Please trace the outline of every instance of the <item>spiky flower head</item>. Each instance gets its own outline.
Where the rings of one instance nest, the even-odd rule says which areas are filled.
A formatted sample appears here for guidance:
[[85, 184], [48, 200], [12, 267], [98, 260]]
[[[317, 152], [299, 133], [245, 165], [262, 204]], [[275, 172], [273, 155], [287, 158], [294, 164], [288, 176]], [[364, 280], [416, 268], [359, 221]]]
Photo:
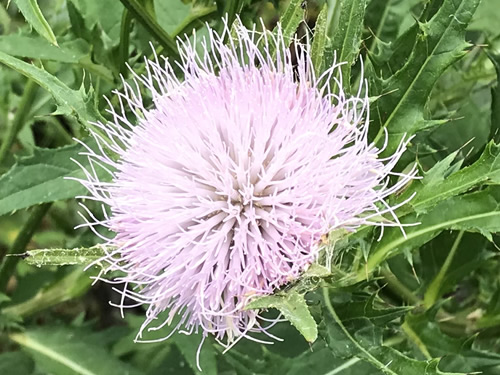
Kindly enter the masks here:
[[[110, 108], [111, 122], [95, 124], [106, 137], [93, 133], [100, 151], [87, 150], [91, 166], [82, 182], [89, 190], [91, 198], [110, 208], [104, 219], [86, 223], [92, 228], [99, 223], [117, 235], [106, 241], [113, 250], [99, 262], [108, 264], [107, 270], [124, 271], [118, 281], [128, 285], [122, 296], [148, 306], [145, 322], [139, 334], [163, 311], [169, 311], [168, 318], [158, 323], [160, 327], [176, 322], [171, 330], [202, 331], [205, 337], [209, 332], [226, 344], [266, 329], [257, 312], [243, 309], [256, 296], [267, 295], [296, 278], [317, 258], [321, 236], [336, 228], [353, 228], [372, 222], [373, 218], [394, 210], [383, 199], [407, 183], [409, 175], [388, 188], [388, 176], [404, 149], [404, 144], [389, 158], [379, 159], [379, 150], [367, 141], [368, 117], [368, 98], [361, 95], [346, 97], [342, 92], [334, 94], [330, 85], [342, 86], [335, 78], [340, 64], [334, 64], [319, 77], [315, 76], [307, 43], [294, 42], [293, 58], [282, 33], [260, 33], [238, 26], [219, 35], [209, 28], [209, 37], [201, 41], [202, 52], [197, 54], [195, 43], [186, 39], [178, 42], [182, 58], [176, 67], [167, 61], [146, 60], [146, 74], [134, 76], [133, 85], [124, 82], [124, 91], [116, 92], [119, 102], [118, 109]], [[112, 175], [112, 182], [102, 182], [95, 171], [104, 168]], [[153, 99], [147, 107], [139, 89], [145, 89]]]

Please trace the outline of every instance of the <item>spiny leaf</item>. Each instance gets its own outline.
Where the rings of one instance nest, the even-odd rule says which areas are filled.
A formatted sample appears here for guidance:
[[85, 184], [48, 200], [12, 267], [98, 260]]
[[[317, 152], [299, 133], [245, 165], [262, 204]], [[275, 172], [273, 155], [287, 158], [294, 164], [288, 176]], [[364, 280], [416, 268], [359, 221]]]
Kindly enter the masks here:
[[[386, 79], [378, 75], [370, 77], [371, 81], [378, 81], [378, 84], [370, 86], [370, 96], [379, 97], [372, 107], [372, 117], [374, 121], [374, 127], [379, 129], [375, 142], [381, 142], [384, 135], [383, 127], [389, 132], [388, 146], [385, 151], [386, 155], [394, 152], [404, 135], [410, 136], [421, 130], [434, 126], [438, 123], [424, 119], [424, 109], [431, 91], [437, 80], [448, 67], [462, 57], [468, 45], [464, 40], [465, 31], [480, 0], [444, 0], [442, 5], [434, 16], [428, 22], [424, 17], [418, 24], [418, 28], [413, 28], [400, 37], [405, 39], [405, 43], [399, 43], [400, 46], [414, 45], [409, 57], [400, 51], [395, 51], [393, 55], [396, 59], [406, 58], [404, 65], [391, 76]], [[437, 1], [429, 3], [428, 9], [432, 9]], [[413, 35], [414, 31], [418, 31], [417, 35]]]
[[[298, 27], [304, 18], [303, 0], [291, 0], [287, 8], [283, 14], [280, 19], [281, 28], [285, 41], [290, 41], [296, 33]], [[273, 32], [277, 32], [274, 29]]]
[[38, 33], [52, 44], [57, 46], [57, 41], [55, 35], [50, 26], [43, 15], [38, 5], [36, 0], [14, 0], [14, 1], [26, 20]]
[[49, 43], [40, 37], [34, 37], [14, 34], [0, 35], [0, 51], [13, 56], [27, 57], [35, 59], [59, 61], [69, 63], [76, 63], [82, 58], [89, 53], [89, 46], [85, 41], [78, 39], [65, 43], [58, 47]]
[[10, 34], [0, 36], [0, 51], [12, 56], [68, 63], [78, 64], [86, 69], [92, 74], [103, 78], [110, 82], [113, 82], [113, 76], [110, 70], [103, 65], [96, 64], [92, 61], [90, 53], [90, 45], [82, 39], [77, 39], [61, 43], [60, 46], [55, 46], [49, 43], [42, 38], [20, 35]]
[[284, 294], [279, 294], [261, 297], [249, 303], [244, 309], [259, 309], [276, 308], [282, 313], [284, 317], [292, 323], [308, 342], [313, 342], [316, 340], [318, 332], [316, 323], [310, 312], [303, 295], [296, 292], [291, 292]]
[[368, 30], [367, 36], [369, 37], [368, 43], [371, 51], [375, 51], [376, 47], [381, 48], [383, 43], [387, 43], [396, 39], [399, 33], [404, 18], [411, 16], [411, 8], [420, 2], [420, 0], [380, 0], [378, 1], [371, 1], [368, 3], [365, 15], [365, 26]]
[[[70, 159], [77, 160], [83, 167], [89, 167], [88, 157], [78, 154], [86, 150], [82, 145], [78, 144], [55, 149], [35, 149], [32, 156], [19, 159], [15, 165], [6, 173], [0, 177], [0, 216], [13, 211], [23, 209], [37, 204], [72, 198], [79, 195], [84, 195], [87, 191], [81, 184], [75, 181], [66, 179], [68, 177], [85, 179], [84, 170]], [[101, 177], [106, 179], [107, 173], [102, 173]]]
[[71, 89], [57, 78], [51, 74], [42, 69], [16, 58], [0, 52], [0, 62], [15, 70], [36, 82], [39, 85], [50, 93], [53, 97], [58, 107], [58, 114], [62, 114], [70, 116], [75, 116], [78, 121], [85, 127], [91, 128], [92, 130], [101, 135], [104, 139], [108, 138], [100, 129], [90, 124], [89, 122], [105, 121], [99, 113], [95, 105], [92, 87], [87, 94], [85, 91], [83, 85], [79, 91]]
[[358, 357], [369, 363], [383, 374], [390, 375], [458, 375], [460, 374], [443, 373], [438, 369], [439, 359], [433, 359], [426, 361], [420, 361], [410, 358], [398, 351], [392, 348], [383, 345], [382, 338], [382, 329], [375, 326], [365, 317], [345, 321], [340, 318], [333, 306], [329, 296], [328, 290], [324, 287], [323, 291], [324, 303], [323, 316], [324, 320], [320, 325], [320, 332], [334, 356], [346, 358]]
[[443, 200], [465, 192], [484, 183], [489, 183], [500, 184], [500, 145], [490, 142], [479, 159], [473, 164], [458, 171], [455, 170], [462, 164], [458, 163], [452, 166], [450, 165], [457, 154], [453, 153], [443, 160], [437, 163], [434, 167], [424, 174], [424, 179], [412, 182], [411, 188], [406, 191], [401, 196], [399, 200], [403, 201], [415, 193], [417, 194], [401, 212], [400, 210], [400, 215], [411, 207], [419, 214], [424, 213]]
[[98, 245], [88, 248], [60, 249], [40, 249], [27, 251], [25, 261], [29, 264], [37, 266], [62, 265], [87, 265], [105, 256], [110, 249], [106, 249], [105, 245]]
[[420, 223], [419, 225], [412, 226], [405, 228], [406, 236], [397, 228], [389, 228], [380, 242], [374, 244], [365, 266], [360, 269], [358, 275], [358, 280], [362, 280], [384, 260], [391, 256], [402, 253], [407, 249], [412, 249], [421, 246], [435, 237], [443, 230], [447, 229], [479, 232], [491, 240], [491, 233], [500, 231], [500, 186], [491, 186], [481, 191], [460, 196], [450, 198], [438, 204], [431, 210], [425, 214], [418, 216], [413, 214], [405, 216], [402, 221], [403, 224]]
[[344, 321], [366, 318], [376, 325], [384, 325], [393, 320], [400, 317], [413, 308], [410, 306], [394, 307], [382, 306], [377, 307], [375, 304], [376, 295], [372, 295], [368, 300], [355, 301], [351, 301], [343, 306], [337, 307], [337, 312]]
[[323, 71], [324, 62], [325, 50], [328, 41], [327, 30], [327, 18], [328, 8], [326, 4], [325, 4], [322, 9], [317, 18], [314, 30], [314, 37], [311, 48], [311, 58], [315, 73], [316, 77], [319, 77]]
[[433, 312], [425, 313], [411, 313], [406, 315], [404, 325], [410, 328], [414, 334], [418, 336], [418, 340], [424, 345], [429, 354], [435, 357], [440, 357], [447, 356], [447, 362], [452, 364], [450, 368], [454, 371], [480, 372], [500, 365], [500, 354], [477, 349], [475, 349], [473, 344], [474, 342], [473, 338], [457, 338], [449, 336], [442, 332], [433, 318]]
[[350, 93], [351, 89], [350, 85], [351, 81], [351, 68], [358, 56], [361, 42], [361, 38], [362, 28], [366, 5], [366, 0], [351, 0], [347, 1], [340, 1], [335, 5], [340, 7], [339, 19], [331, 23], [329, 34], [332, 41], [332, 49], [337, 52], [337, 61], [345, 63], [341, 71], [342, 81], [342, 88], [345, 92]]

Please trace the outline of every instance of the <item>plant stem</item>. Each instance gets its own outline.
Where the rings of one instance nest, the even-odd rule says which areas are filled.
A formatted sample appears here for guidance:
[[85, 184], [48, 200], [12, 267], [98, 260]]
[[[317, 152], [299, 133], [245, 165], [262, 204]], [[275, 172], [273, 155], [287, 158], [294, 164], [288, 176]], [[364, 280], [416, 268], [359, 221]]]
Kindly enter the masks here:
[[28, 300], [15, 305], [6, 307], [1, 312], [25, 318], [38, 312], [52, 307], [64, 302], [83, 295], [91, 285], [93, 281], [91, 277], [92, 273], [85, 273], [82, 268], [76, 268], [60, 280], [48, 287], [41, 290], [34, 296]]
[[129, 54], [129, 42], [131, 23], [132, 17], [127, 7], [123, 12], [121, 23], [120, 38], [119, 52], [120, 64], [120, 72], [126, 79], [128, 71], [127, 65]]
[[5, 139], [2, 143], [0, 147], [0, 165], [3, 163], [10, 150], [11, 147], [23, 125], [26, 117], [35, 98], [36, 94], [37, 84], [33, 80], [29, 79], [28, 80], [25, 87], [24, 92], [18, 107], [15, 114], [12, 124], [8, 130], [7, 135]]
[[[224, 5], [223, 6], [221, 10], [221, 13], [225, 15], [226, 18], [227, 16], [227, 24], [230, 28], [233, 23], [235, 19], [237, 14], [242, 10], [244, 3], [244, 1], [240, 0], [235, 0], [231, 1], [219, 2]], [[224, 28], [224, 23], [220, 23], [219, 26], [219, 33], [222, 33]]]
[[39, 205], [34, 208], [25, 224], [17, 236], [2, 263], [0, 266], [0, 292], [5, 292], [9, 279], [14, 272], [17, 264], [22, 257], [18, 256], [24, 252], [35, 231], [38, 227], [41, 221], [47, 212], [51, 205], [51, 203], [44, 203], [46, 204]]
[[390, 271], [386, 269], [382, 268], [380, 271], [380, 273], [383, 277], [389, 288], [400, 296], [404, 300], [408, 302], [413, 305], [417, 305], [421, 302], [419, 298], [409, 289], [405, 285], [399, 281], [395, 275]]
[[424, 306], [429, 309], [435, 303], [439, 296], [441, 288], [442, 283], [447, 272], [452, 262], [459, 245], [464, 234], [464, 230], [461, 230], [458, 234], [446, 259], [443, 265], [438, 273], [427, 289], [424, 295]]
[[417, 347], [427, 360], [433, 359], [432, 358], [432, 357], [426, 346], [415, 331], [408, 325], [406, 321], [401, 325], [401, 328], [406, 335]]
[[139, 1], [135, 0], [120, 0], [125, 7], [133, 16], [135, 18], [143, 25], [174, 58], [179, 58], [179, 53], [176, 44], [174, 40], [157, 22]]

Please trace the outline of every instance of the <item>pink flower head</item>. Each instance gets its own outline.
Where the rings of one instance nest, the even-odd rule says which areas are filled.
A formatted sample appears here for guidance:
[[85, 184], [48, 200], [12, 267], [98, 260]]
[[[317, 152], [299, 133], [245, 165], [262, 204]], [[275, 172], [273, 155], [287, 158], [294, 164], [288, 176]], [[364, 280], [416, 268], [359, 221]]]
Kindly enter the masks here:
[[[336, 228], [352, 229], [364, 224], [381, 224], [374, 218], [388, 212], [393, 214], [395, 226], [399, 224], [385, 198], [405, 185], [413, 172], [389, 188], [388, 175], [405, 149], [404, 143], [390, 158], [379, 159], [380, 150], [367, 142], [368, 100], [365, 96], [346, 97], [342, 92], [335, 95], [329, 87], [341, 64], [331, 66], [321, 77], [316, 77], [308, 52], [310, 45], [296, 42], [293, 59], [282, 34], [260, 33], [238, 26], [219, 35], [209, 28], [209, 37], [199, 42], [203, 51], [198, 55], [194, 42], [180, 39], [182, 81], [177, 77], [174, 68], [168, 61], [146, 60], [146, 74], [134, 76], [134, 87], [125, 82], [123, 92], [116, 92], [120, 104], [118, 109], [110, 108], [111, 122], [96, 124], [110, 139], [92, 133], [99, 145], [99, 153], [88, 148], [87, 154], [92, 166], [82, 182], [89, 190], [91, 199], [99, 201], [111, 209], [103, 221], [87, 223], [92, 228], [99, 223], [117, 235], [106, 242], [113, 248], [103, 260], [108, 266], [105, 271], [120, 270], [125, 274], [117, 279], [132, 288], [122, 292], [123, 296], [148, 306], [145, 323], [138, 335], [153, 322], [162, 311], [169, 310], [168, 318], [157, 325], [162, 327], [176, 321], [172, 331], [212, 333], [218, 340], [228, 345], [241, 337], [251, 337], [251, 332], [267, 330], [257, 311], [243, 309], [253, 297], [272, 294], [277, 288], [298, 277], [318, 256], [320, 237]], [[101, 182], [94, 171], [104, 167], [112, 176], [112, 182]], [[146, 107], [139, 88], [152, 97], [152, 105]]]

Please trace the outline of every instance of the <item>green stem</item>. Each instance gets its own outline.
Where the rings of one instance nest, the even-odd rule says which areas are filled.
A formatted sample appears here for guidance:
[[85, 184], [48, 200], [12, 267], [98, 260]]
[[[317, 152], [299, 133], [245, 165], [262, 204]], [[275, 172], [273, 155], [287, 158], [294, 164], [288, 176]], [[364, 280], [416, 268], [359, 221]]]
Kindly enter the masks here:
[[353, 343], [364, 356], [367, 359], [380, 370], [386, 374], [397, 375], [392, 370], [388, 369], [386, 364], [382, 363], [360, 344], [350, 333], [345, 327], [333, 307], [330, 301], [329, 292], [328, 288], [324, 287], [323, 290], [323, 297], [325, 305], [333, 318], [343, 332], [349, 340]]
[[439, 296], [441, 290], [441, 286], [445, 276], [449, 269], [453, 260], [455, 254], [458, 248], [464, 234], [464, 230], [461, 230], [458, 234], [446, 259], [438, 274], [436, 276], [427, 289], [424, 295], [424, 305], [427, 309], [434, 305]]
[[[241, 10], [244, 4], [244, 1], [240, 0], [232, 0], [234, 1], [229, 1], [221, 2], [223, 5], [222, 10], [222, 14], [226, 15], [227, 19], [228, 25], [230, 28], [234, 21], [237, 13], [242, 11]], [[219, 27], [219, 33], [223, 33], [224, 24], [220, 22]]]
[[120, 41], [119, 49], [120, 67], [120, 73], [126, 78], [128, 72], [127, 65], [129, 54], [129, 43], [131, 24], [132, 17], [128, 9], [124, 9], [121, 22]]
[[152, 34], [165, 49], [167, 51], [175, 58], [179, 58], [179, 53], [175, 42], [173, 38], [164, 30], [144, 7], [136, 0], [120, 0], [125, 7], [133, 16], [135, 18]]
[[8, 130], [7, 136], [0, 146], [0, 165], [3, 163], [10, 150], [10, 149], [18, 134], [24, 124], [25, 119], [30, 110], [31, 105], [32, 105], [36, 95], [37, 84], [29, 78], [24, 89], [24, 92], [18, 107], [15, 114], [12, 124]]
[[39, 290], [37, 294], [28, 300], [16, 305], [5, 307], [1, 312], [24, 318], [32, 315], [38, 312], [52, 307], [64, 302], [81, 296], [88, 290], [92, 283], [91, 274], [96, 275], [95, 269], [90, 272], [84, 272], [82, 268], [77, 268], [49, 287]]
[[388, 286], [391, 290], [397, 294], [404, 300], [408, 302], [413, 305], [417, 305], [421, 302], [419, 298], [408, 288], [402, 283], [398, 279], [392, 272], [386, 269], [381, 269], [380, 272]]
[[39, 205], [34, 208], [25, 224], [17, 236], [7, 254], [8, 256], [5, 258], [0, 266], [0, 292], [5, 292], [9, 280], [15, 270], [17, 264], [22, 257], [18, 256], [24, 252], [35, 231], [39, 226], [41, 222], [51, 205], [51, 203], [44, 203], [46, 204]]
[[401, 328], [403, 331], [407, 336], [417, 347], [427, 360], [433, 359], [425, 344], [420, 338], [416, 332], [406, 323], [408, 322], [404, 322], [401, 326]]

